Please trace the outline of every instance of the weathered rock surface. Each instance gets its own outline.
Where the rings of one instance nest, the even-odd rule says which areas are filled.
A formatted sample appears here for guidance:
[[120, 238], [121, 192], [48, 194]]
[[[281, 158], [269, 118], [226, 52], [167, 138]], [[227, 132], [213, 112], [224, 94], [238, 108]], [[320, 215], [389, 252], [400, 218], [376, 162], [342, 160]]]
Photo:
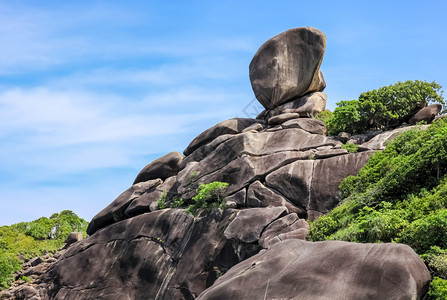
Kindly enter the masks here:
[[53, 283], [49, 290], [49, 296], [53, 299], [90, 299], [94, 298], [121, 299], [192, 299], [215, 281], [217, 270], [225, 271], [228, 267], [237, 263], [237, 257], [226, 244], [226, 240], [222, 238], [223, 232], [234, 216], [231, 210], [222, 211], [216, 210], [210, 214], [196, 219], [179, 209], [167, 209], [141, 215], [113, 224], [76, 244], [69, 248], [54, 265], [49, 274]]
[[181, 163], [183, 159], [183, 155], [178, 152], [173, 151], [157, 159], [146, 166], [143, 169], [137, 176], [134, 182], [134, 184], [151, 180], [159, 179], [164, 180], [169, 177], [176, 175], [178, 173]]
[[320, 92], [314, 92], [295, 99], [293, 99], [267, 112], [266, 115], [269, 118], [282, 114], [289, 113], [297, 113], [301, 117], [312, 117], [316, 116], [319, 112], [324, 111], [326, 107], [327, 97], [326, 93]]
[[[367, 142], [360, 145], [362, 148], [372, 150], [384, 150], [386, 146], [386, 143], [390, 141], [402, 133], [408, 130], [415, 128], [414, 126], [406, 126], [408, 127], [403, 127], [381, 133], [376, 135]], [[424, 125], [420, 127], [423, 129], [427, 129], [427, 125]]]
[[184, 153], [186, 156], [190, 154], [195, 150], [205, 144], [210, 142], [219, 136], [227, 134], [233, 134], [240, 133], [246, 128], [254, 124], [255, 123], [259, 123], [259, 121], [254, 119], [248, 118], [232, 118], [234, 119], [225, 120], [206, 130], [197, 136], [188, 146], [184, 151]]
[[227, 239], [235, 239], [245, 243], [252, 243], [256, 241], [260, 238], [261, 234], [265, 227], [278, 218], [287, 214], [287, 209], [284, 207], [269, 207], [267, 208], [253, 208], [242, 210], [238, 213], [236, 217], [225, 230], [224, 234]]
[[297, 113], [286, 113], [278, 115], [272, 117], [268, 119], [267, 123], [270, 125], [274, 125], [281, 124], [287, 121], [299, 118], [301, 116]]
[[322, 121], [316, 119], [310, 118], [298, 118], [300, 119], [295, 119], [287, 121], [281, 124], [282, 128], [284, 129], [295, 128], [299, 128], [310, 133], [315, 134], [326, 135], [327, 131], [326, 124]]
[[442, 105], [440, 104], [432, 104], [417, 112], [409, 121], [410, 124], [414, 125], [419, 122], [425, 121], [429, 124], [432, 122], [442, 109]]
[[321, 91], [325, 88], [325, 83], [322, 75], [319, 69], [322, 61], [326, 44], [326, 37], [322, 32], [314, 28], [308, 27], [300, 28], [291, 29], [272, 38], [263, 44], [254, 56], [250, 64], [249, 69], [250, 81], [256, 97], [261, 104], [267, 109], [271, 109], [280, 105], [292, 99], [313, 91]]
[[266, 186], [274, 189], [291, 201], [298, 207], [306, 210], [313, 210], [326, 213], [338, 203], [338, 186], [343, 179], [350, 175], [356, 175], [360, 169], [367, 161], [373, 152], [365, 152], [342, 155], [320, 160], [307, 160], [297, 161], [281, 168], [269, 174], [266, 178]]
[[400, 244], [359, 244], [336, 241], [314, 242], [308, 242], [296, 239], [291, 239], [276, 244], [264, 251], [238, 264], [217, 280], [214, 285], [203, 292], [197, 299], [367, 299], [421, 299], [428, 287], [431, 276], [422, 261], [410, 247]]
[[125, 211], [132, 201], [139, 197], [143, 194], [149, 192], [162, 183], [161, 179], [155, 179], [157, 180], [152, 180], [138, 183], [133, 185], [127, 190], [120, 195], [110, 204], [95, 216], [91, 221], [87, 229], [87, 234], [91, 235], [99, 229], [119, 221], [125, 219]]
[[[277, 220], [268, 225], [263, 232], [261, 237], [259, 239], [259, 243], [263, 248], [267, 248], [277, 242], [290, 238], [290, 234], [302, 229], [303, 230], [299, 232], [304, 236], [297, 237], [293, 236], [292, 238], [299, 238], [305, 240], [309, 227], [308, 223], [304, 220], [299, 218], [296, 213], [292, 213]], [[276, 239], [273, 241], [271, 240]], [[286, 235], [289, 234], [289, 236]]]

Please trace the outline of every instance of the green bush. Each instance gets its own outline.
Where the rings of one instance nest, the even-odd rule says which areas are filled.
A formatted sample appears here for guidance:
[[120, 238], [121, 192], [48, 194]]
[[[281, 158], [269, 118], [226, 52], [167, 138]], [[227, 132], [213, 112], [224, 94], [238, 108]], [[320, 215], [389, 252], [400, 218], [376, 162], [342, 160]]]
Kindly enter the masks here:
[[4, 252], [0, 252], [0, 290], [4, 289], [9, 287], [12, 282], [14, 281], [13, 274], [16, 271], [20, 270], [20, 262], [15, 255], [10, 253]]
[[217, 208], [223, 208], [223, 195], [228, 185], [228, 183], [216, 181], [208, 184], [200, 184], [196, 191], [197, 195], [192, 198], [194, 204], [190, 204], [186, 211], [192, 215], [196, 215], [198, 209]]
[[185, 204], [184, 200], [181, 198], [177, 198], [179, 199], [173, 199], [172, 204], [171, 202], [170, 208], [174, 208], [183, 207]]
[[361, 133], [365, 133], [371, 130], [388, 130], [409, 119], [416, 112], [431, 103], [439, 103], [445, 105], [440, 85], [433, 82], [429, 83], [417, 80], [413, 81], [409, 81], [403, 82], [399, 82], [393, 85], [362, 93], [357, 100], [343, 101], [338, 103], [331, 119], [327, 122], [328, 132], [331, 135], [336, 135], [341, 132], [346, 131], [354, 134]]
[[360, 147], [356, 144], [352, 143], [346, 143], [341, 146], [341, 148], [346, 150], [350, 153], [356, 153], [358, 151], [358, 147]]
[[447, 299], [447, 280], [442, 279], [438, 277], [434, 277], [431, 281], [427, 299], [432, 300], [438, 300]]
[[429, 251], [420, 256], [424, 261], [428, 267], [432, 276], [437, 275], [443, 279], [447, 279], [447, 250], [441, 248], [437, 246], [432, 246]]
[[157, 201], [157, 208], [160, 209], [164, 209], [165, 207], [165, 203], [167, 195], [167, 191], [163, 191], [161, 195]]

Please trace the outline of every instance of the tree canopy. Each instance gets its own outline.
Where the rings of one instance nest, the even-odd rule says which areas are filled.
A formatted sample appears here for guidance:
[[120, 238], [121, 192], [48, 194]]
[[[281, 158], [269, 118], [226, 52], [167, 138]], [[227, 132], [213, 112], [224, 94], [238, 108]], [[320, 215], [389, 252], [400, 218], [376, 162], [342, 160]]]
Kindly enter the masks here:
[[432, 103], [439, 103], [445, 105], [443, 94], [442, 87], [434, 81], [430, 83], [418, 80], [410, 81], [400, 82], [393, 85], [382, 87], [377, 90], [368, 91], [361, 94], [357, 100], [342, 101], [338, 102], [332, 118], [327, 122], [328, 131], [330, 135], [336, 135], [342, 131], [346, 131], [353, 134], [364, 133], [373, 130], [388, 130], [394, 128], [403, 122], [407, 122], [411, 116], [421, 109]]

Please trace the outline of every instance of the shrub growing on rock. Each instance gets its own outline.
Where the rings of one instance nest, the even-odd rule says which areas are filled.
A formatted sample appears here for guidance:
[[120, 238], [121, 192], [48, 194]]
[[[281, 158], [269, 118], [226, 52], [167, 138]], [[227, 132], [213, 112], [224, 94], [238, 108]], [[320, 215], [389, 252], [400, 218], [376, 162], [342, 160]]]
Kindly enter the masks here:
[[196, 214], [198, 209], [215, 208], [223, 208], [223, 196], [224, 192], [228, 185], [228, 183], [216, 181], [208, 184], [200, 184], [196, 191], [197, 195], [192, 198], [193, 202], [186, 210], [187, 212], [192, 214], [192, 216]]

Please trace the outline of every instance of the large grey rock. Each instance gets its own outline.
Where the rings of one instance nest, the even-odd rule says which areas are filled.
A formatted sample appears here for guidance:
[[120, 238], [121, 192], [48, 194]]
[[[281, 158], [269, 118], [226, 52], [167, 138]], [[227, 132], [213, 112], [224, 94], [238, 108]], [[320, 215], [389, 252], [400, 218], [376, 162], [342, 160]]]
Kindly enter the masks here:
[[217, 272], [224, 272], [230, 267], [238, 262], [238, 258], [223, 236], [223, 232], [235, 215], [231, 210], [221, 211], [217, 209], [208, 215], [195, 218], [179, 209], [166, 209], [137, 216], [112, 225], [75, 244], [66, 251], [53, 266], [47, 275], [47, 280], [50, 284], [48, 295], [50, 299], [192, 299], [213, 283], [217, 276]]
[[338, 186], [343, 179], [350, 175], [356, 175], [362, 166], [364, 166], [373, 152], [368, 150], [367, 152], [356, 153], [337, 156], [325, 159], [313, 160], [303, 160], [294, 162], [279, 169], [269, 174], [266, 178], [266, 186], [274, 189], [278, 191], [297, 206], [307, 211], [312, 210], [326, 213], [338, 204], [339, 200], [338, 193]]
[[296, 213], [293, 213], [278, 219], [266, 227], [258, 241], [260, 245], [264, 248], [269, 248], [270, 245], [272, 245], [271, 240], [276, 238], [278, 242], [284, 239], [290, 238], [291, 237], [284, 234], [289, 233], [296, 231], [300, 229], [304, 229], [303, 234], [304, 232], [304, 237], [301, 239], [305, 239], [309, 227], [308, 223], [304, 220], [299, 218]]
[[278, 115], [272, 117], [268, 119], [267, 123], [270, 125], [274, 125], [281, 124], [287, 121], [299, 118], [301, 116], [297, 113], [286, 113]]
[[122, 220], [126, 218], [125, 211], [131, 203], [133, 201], [142, 195], [149, 192], [153, 190], [162, 183], [162, 179], [156, 179], [138, 183], [133, 185], [127, 190], [121, 194], [110, 204], [96, 215], [93, 218], [90, 222], [87, 229], [87, 234], [91, 235], [101, 228], [105, 227], [109, 225]]
[[227, 239], [233, 239], [238, 240], [244, 243], [251, 243], [255, 242], [259, 239], [264, 228], [278, 218], [287, 214], [287, 209], [284, 207], [268, 207], [264, 208], [252, 208], [239, 211], [236, 217], [225, 230], [224, 234]]
[[197, 136], [187, 147], [183, 152], [185, 156], [189, 155], [197, 149], [204, 145], [209, 143], [221, 135], [241, 133], [244, 129], [254, 124], [260, 122], [259, 120], [248, 118], [235, 118], [227, 120], [221, 122], [206, 130]]
[[313, 134], [327, 135], [327, 130], [326, 125], [323, 121], [312, 118], [300, 118], [298, 119], [289, 120], [281, 124], [282, 128], [284, 129], [295, 128], [299, 128]]
[[267, 109], [271, 109], [294, 98], [299, 97], [312, 91], [321, 91], [325, 88], [325, 83], [319, 68], [322, 61], [326, 44], [326, 37], [322, 32], [314, 28], [308, 27], [303, 28], [296, 28], [288, 30], [272, 38], [263, 44], [254, 56], [249, 67], [249, 73], [250, 81], [256, 97], [261, 104]]
[[[408, 130], [415, 128], [415, 126], [408, 126], [406, 127], [398, 128], [393, 130], [384, 132], [376, 135], [367, 142], [360, 145], [361, 148], [373, 150], [384, 150], [386, 146], [387, 142], [388, 143], [402, 133]], [[426, 130], [425, 129], [429, 127], [427, 126], [429, 125], [424, 125], [419, 128]]]
[[[181, 171], [177, 177], [178, 183], [178, 195], [186, 200], [193, 197], [197, 188], [200, 184], [207, 184], [215, 181], [219, 181], [228, 183], [228, 187], [225, 192], [224, 196], [230, 195], [235, 192], [247, 187], [253, 182], [263, 177], [282, 166], [300, 159], [304, 159], [308, 158], [312, 151], [306, 151], [302, 152], [296, 151], [285, 151], [262, 156], [252, 156], [244, 155], [229, 162], [211, 173], [207, 173], [211, 166], [201, 162], [200, 163], [194, 162], [190, 163], [185, 169]], [[194, 176], [194, 180], [190, 180], [191, 176], [194, 172], [198, 173]]]
[[259, 181], [256, 181], [248, 187], [246, 203], [246, 207], [258, 207], [279, 206], [283, 206], [287, 208], [290, 213], [294, 212], [299, 213], [303, 213], [303, 211], [298, 208], [288, 201], [282, 196], [270, 189], [266, 187]]
[[240, 263], [232, 268], [215, 282], [213, 286], [204, 291], [197, 299], [332, 299], [354, 300], [361, 299], [422, 299], [427, 291], [430, 280], [430, 274], [423, 262], [411, 248], [402, 244], [360, 244], [337, 241], [311, 242], [295, 239], [290, 239], [274, 245], [268, 249]]
[[181, 163], [183, 159], [183, 155], [178, 152], [171, 152], [157, 159], [146, 166], [143, 169], [137, 176], [133, 184], [150, 180], [158, 179], [164, 180], [169, 177], [173, 176], [177, 174], [180, 168]]
[[409, 123], [414, 125], [415, 124], [419, 122], [425, 121], [429, 124], [432, 122], [442, 109], [442, 105], [440, 104], [432, 104], [418, 111], [409, 121]]
[[308, 117], [312, 118], [320, 112], [324, 111], [326, 107], [327, 97], [326, 93], [320, 92], [313, 92], [298, 98], [287, 102], [271, 110], [267, 113], [267, 117], [271, 117], [287, 113], [297, 113], [301, 117]]
[[234, 159], [243, 155], [258, 156], [263, 156], [268, 155], [282, 151], [303, 151], [324, 146], [333, 146], [340, 145], [340, 142], [332, 138], [319, 134], [312, 134], [300, 128], [290, 128], [282, 130], [257, 132], [246, 132], [232, 136], [232, 137], [224, 140], [214, 147], [204, 147], [185, 158], [181, 172], [185, 169], [186, 165], [193, 161], [200, 162], [200, 166], [197, 171], [207, 169], [206, 173], [203, 172], [199, 175], [203, 176], [223, 167]]

